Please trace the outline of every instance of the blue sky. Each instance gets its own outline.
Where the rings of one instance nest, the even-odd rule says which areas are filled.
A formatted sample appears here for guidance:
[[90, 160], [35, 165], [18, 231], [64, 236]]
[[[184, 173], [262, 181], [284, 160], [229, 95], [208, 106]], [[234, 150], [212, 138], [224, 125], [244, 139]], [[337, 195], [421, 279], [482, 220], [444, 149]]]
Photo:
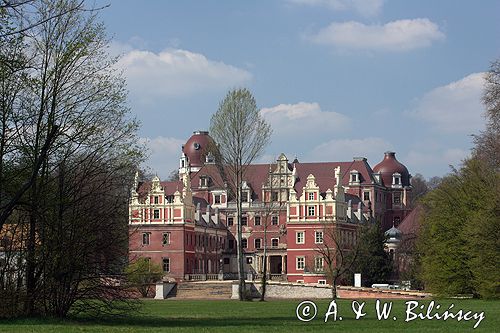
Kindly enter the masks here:
[[130, 107], [142, 124], [140, 135], [149, 148], [150, 157], [146, 165], [163, 178], [177, 167], [182, 145], [194, 130], [208, 130], [210, 118], [229, 89], [245, 86], [252, 91], [263, 114], [273, 127], [272, 142], [259, 161], [267, 164], [283, 152], [292, 160], [296, 155], [300, 161], [346, 161], [357, 155], [367, 157], [372, 167], [382, 159], [384, 150], [394, 150], [398, 159], [407, 166], [412, 174], [420, 173], [427, 177], [442, 176], [469, 154], [472, 134], [482, 130], [484, 110], [480, 102], [483, 76], [491, 61], [500, 56], [499, 1], [296, 0], [228, 1], [148, 1], [110, 0], [111, 6], [102, 12], [101, 16], [113, 41], [110, 50], [123, 55], [118, 64], [127, 79]]

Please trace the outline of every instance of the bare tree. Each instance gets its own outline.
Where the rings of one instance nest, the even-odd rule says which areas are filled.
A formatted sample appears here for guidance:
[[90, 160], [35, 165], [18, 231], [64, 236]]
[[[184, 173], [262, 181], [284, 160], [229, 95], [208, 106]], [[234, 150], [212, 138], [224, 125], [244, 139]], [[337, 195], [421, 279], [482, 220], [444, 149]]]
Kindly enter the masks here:
[[[28, 229], [23, 267], [18, 268], [25, 272], [26, 298], [24, 309], [26, 314], [45, 313], [64, 316], [77, 305], [104, 309], [113, 306], [112, 300], [119, 296], [120, 289], [106, 277], [119, 272], [126, 254], [128, 184], [132, 182], [133, 172], [141, 158], [136, 136], [137, 123], [129, 118], [124, 82], [113, 67], [116, 60], [109, 57], [106, 50], [108, 43], [102, 24], [97, 23], [95, 11], [72, 10], [81, 4], [75, 0], [38, 0], [32, 2], [33, 10], [26, 19], [38, 23], [23, 33], [23, 59], [27, 59], [22, 86], [13, 102], [5, 103], [9, 115], [3, 123], [2, 140], [4, 150], [2, 154], [0, 227], [6, 222], [14, 222], [14, 215], [22, 216], [22, 223]], [[103, 300], [103, 304], [81, 301], [92, 297]], [[4, 82], [12, 82], [12, 74]]]
[[359, 235], [357, 231], [353, 240], [350, 242], [343, 236], [342, 231], [337, 223], [330, 223], [326, 222], [324, 226], [323, 231], [323, 243], [318, 245], [316, 252], [323, 258], [324, 262], [325, 271], [327, 278], [331, 284], [332, 298], [337, 299], [337, 287], [339, 280], [345, 276], [345, 274], [349, 272], [356, 261], [360, 244], [358, 243]]
[[268, 186], [266, 190], [270, 195], [264, 195], [263, 200], [263, 208], [261, 212], [263, 231], [263, 269], [261, 281], [262, 287], [260, 301], [265, 301], [265, 296], [268, 276], [267, 267], [268, 236], [268, 230], [270, 225], [272, 225], [272, 218], [277, 214], [285, 207], [286, 203], [280, 194], [279, 201], [272, 201], [272, 193], [279, 183], [280, 179], [278, 179], [278, 184], [275, 183], [272, 171], [272, 165], [270, 165], [268, 175]]
[[263, 151], [269, 142], [272, 130], [262, 117], [257, 107], [256, 101], [248, 89], [237, 89], [229, 92], [220, 104], [218, 110], [211, 118], [210, 132], [217, 145], [220, 157], [217, 163], [223, 165], [226, 184], [235, 196], [237, 211], [237, 246], [239, 289], [239, 299], [243, 300], [245, 285], [245, 276], [243, 259], [241, 218], [242, 214], [242, 201], [241, 190], [247, 168]]

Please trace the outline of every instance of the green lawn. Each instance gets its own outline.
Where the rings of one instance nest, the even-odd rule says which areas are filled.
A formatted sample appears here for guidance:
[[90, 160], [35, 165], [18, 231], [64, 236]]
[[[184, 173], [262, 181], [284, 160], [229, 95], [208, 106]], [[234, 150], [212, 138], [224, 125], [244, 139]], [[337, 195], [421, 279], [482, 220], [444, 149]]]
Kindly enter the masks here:
[[[173, 332], [229, 332], [233, 333], [248, 332], [386, 332], [475, 332], [500, 332], [500, 301], [464, 300], [436, 300], [441, 306], [439, 313], [446, 311], [451, 303], [455, 304], [453, 313], [461, 309], [477, 312], [485, 311], [485, 317], [476, 330], [472, 328], [477, 321], [437, 320], [415, 320], [405, 323], [405, 300], [393, 301], [394, 305], [389, 319], [380, 321], [376, 319], [375, 301], [367, 301], [364, 310], [368, 315], [356, 321], [349, 300], [338, 300], [339, 315], [344, 320], [333, 322], [331, 318], [326, 324], [323, 319], [330, 301], [316, 301], [319, 315], [311, 322], [301, 322], [296, 317], [296, 308], [301, 300], [276, 300], [263, 302], [166, 300], [162, 301], [146, 300], [139, 314], [130, 314], [127, 318], [95, 320], [81, 318], [68, 320], [44, 319], [19, 319], [0, 322], [0, 332]], [[421, 305], [429, 302], [420, 301]]]

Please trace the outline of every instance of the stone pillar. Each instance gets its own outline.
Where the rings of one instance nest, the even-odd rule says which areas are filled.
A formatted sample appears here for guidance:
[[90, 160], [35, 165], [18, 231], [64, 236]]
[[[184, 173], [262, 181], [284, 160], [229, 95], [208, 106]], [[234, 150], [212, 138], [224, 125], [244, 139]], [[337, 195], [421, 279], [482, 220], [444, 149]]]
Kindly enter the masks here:
[[285, 270], [286, 264], [285, 255], [283, 255], [281, 256], [282, 262], [282, 267], [281, 274], [285, 274], [286, 272], [286, 268]]

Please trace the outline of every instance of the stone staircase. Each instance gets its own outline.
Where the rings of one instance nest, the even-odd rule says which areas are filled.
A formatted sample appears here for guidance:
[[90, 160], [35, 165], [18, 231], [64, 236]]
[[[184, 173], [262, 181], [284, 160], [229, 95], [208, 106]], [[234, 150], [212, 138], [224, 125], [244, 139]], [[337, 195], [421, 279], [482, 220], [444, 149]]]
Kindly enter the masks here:
[[177, 284], [171, 292], [169, 293], [168, 298], [185, 299], [230, 299], [232, 291], [232, 284], [225, 282], [183, 282]]

